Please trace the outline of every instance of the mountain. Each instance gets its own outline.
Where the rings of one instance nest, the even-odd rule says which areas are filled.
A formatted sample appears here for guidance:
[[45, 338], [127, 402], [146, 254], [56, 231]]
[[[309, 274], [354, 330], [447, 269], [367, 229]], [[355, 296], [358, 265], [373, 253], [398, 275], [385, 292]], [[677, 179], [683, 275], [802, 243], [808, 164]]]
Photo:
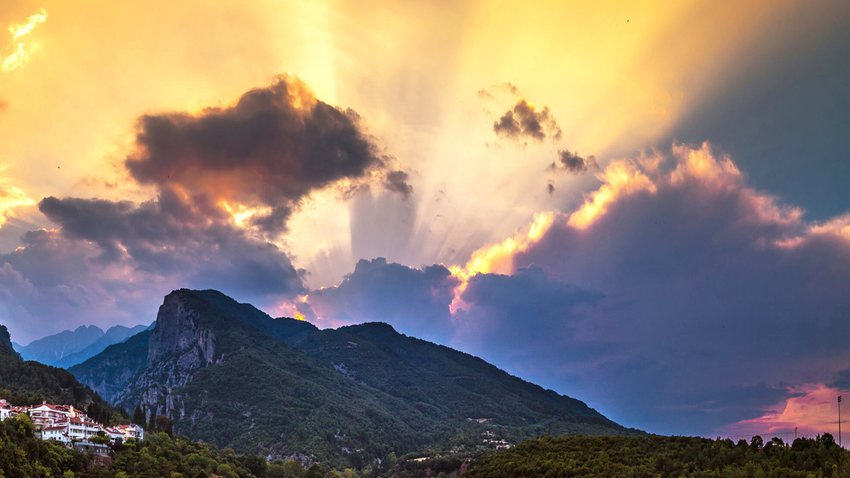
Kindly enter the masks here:
[[32, 360], [51, 366], [64, 357], [80, 351], [91, 344], [104, 335], [104, 331], [96, 326], [81, 326], [73, 331], [68, 330], [36, 340], [17, 350], [25, 360]]
[[63, 368], [68, 368], [84, 361], [98, 354], [112, 344], [120, 343], [137, 334], [146, 330], [152, 326], [138, 325], [131, 328], [119, 325], [109, 328], [103, 335], [88, 346], [77, 352], [63, 357], [51, 365]]
[[112, 407], [88, 387], [83, 385], [68, 371], [32, 361], [25, 361], [13, 350], [8, 331], [5, 326], [0, 325], [0, 397], [9, 401], [14, 405], [31, 405], [47, 401], [54, 403], [69, 404], [84, 410], [94, 403], [98, 406], [88, 409], [99, 416], [95, 418], [103, 421], [119, 410]]
[[106, 347], [101, 353], [79, 364], [72, 366], [68, 370], [82, 382], [88, 384], [106, 400], [113, 403], [117, 395], [123, 392], [130, 380], [147, 363], [148, 349], [148, 342], [151, 334], [151, 330], [144, 330], [123, 342]]
[[0, 355], [9, 355], [17, 357], [20, 357], [18, 353], [14, 350], [10, 335], [6, 327], [0, 324]]
[[241, 304], [219, 292], [181, 289], [168, 294], [159, 310], [154, 329], [106, 348], [102, 353], [70, 369], [80, 381], [130, 410], [140, 404], [150, 413], [170, 416], [176, 433], [246, 452], [321, 461], [327, 464], [359, 467], [368, 462], [423, 449], [486, 445], [502, 439], [513, 442], [545, 434], [631, 435], [642, 433], [616, 424], [581, 402], [521, 380], [471, 355], [401, 334], [385, 323], [371, 323], [323, 331], [308, 323], [288, 318], [273, 319], [249, 304]]
[[36, 340], [25, 346], [14, 344], [15, 348], [25, 360], [33, 360], [49, 365], [64, 368], [80, 363], [104, 350], [107, 346], [121, 342], [147, 328], [147, 326], [141, 325], [130, 328], [118, 325], [110, 328], [105, 332], [97, 326], [81, 326], [73, 331], [68, 330]]

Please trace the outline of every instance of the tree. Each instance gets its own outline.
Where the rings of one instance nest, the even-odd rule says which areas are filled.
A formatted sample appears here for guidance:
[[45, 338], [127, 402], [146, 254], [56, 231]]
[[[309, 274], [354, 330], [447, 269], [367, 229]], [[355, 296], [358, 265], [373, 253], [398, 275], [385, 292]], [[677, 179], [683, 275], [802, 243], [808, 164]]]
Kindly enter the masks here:
[[146, 419], [144, 410], [138, 404], [133, 414], [132, 423], [144, 428], [146, 427]]
[[312, 464], [306, 471], [304, 475], [305, 478], [325, 478], [326, 473], [325, 468], [317, 464]]
[[757, 435], [752, 437], [750, 445], [753, 450], [758, 450], [762, 448], [764, 444], [763, 438]]
[[104, 445], [108, 443], [110, 441], [103, 430], [99, 430], [96, 436], [91, 437], [89, 441], [93, 442], [92, 443]]
[[86, 410], [87, 416], [93, 420], [100, 421], [101, 409], [100, 405], [96, 401], [89, 404]]
[[155, 428], [156, 432], [163, 432], [167, 434], [171, 438], [173, 438], [173, 427], [172, 420], [166, 416], [158, 415], [155, 420]]
[[268, 465], [266, 460], [258, 455], [253, 454], [245, 455], [243, 466], [251, 473], [256, 476], [265, 476], [267, 472]]

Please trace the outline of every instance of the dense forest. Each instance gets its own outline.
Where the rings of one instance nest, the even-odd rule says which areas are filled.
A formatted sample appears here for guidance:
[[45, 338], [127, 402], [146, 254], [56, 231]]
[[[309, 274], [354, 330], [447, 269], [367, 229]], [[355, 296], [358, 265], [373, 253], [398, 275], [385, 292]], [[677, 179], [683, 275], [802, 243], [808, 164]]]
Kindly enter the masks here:
[[390, 478], [441, 477], [461, 474], [463, 478], [514, 477], [770, 477], [793, 478], [850, 476], [850, 452], [839, 447], [831, 435], [825, 434], [816, 438], [799, 438], [789, 445], [776, 438], [766, 442], [756, 436], [751, 442], [684, 437], [651, 436], [647, 437], [543, 437], [526, 441], [511, 449], [497, 452], [479, 450], [447, 455], [422, 456], [412, 455], [357, 469], [350, 468], [328, 469], [319, 464], [305, 465], [298, 461], [277, 459], [269, 462], [263, 456], [236, 454], [231, 448], [219, 449], [214, 445], [194, 442], [183, 436], [172, 437], [167, 432], [152, 433], [143, 441], [115, 445], [108, 460], [72, 451], [57, 443], [41, 440], [35, 436], [33, 424], [27, 416], [19, 416], [0, 422], [0, 478], [57, 477], [142, 478], [167, 476], [173, 478], [248, 478], [257, 477], [280, 478], [372, 478], [380, 476]]
[[306, 467], [300, 462], [288, 460], [275, 460], [270, 463], [258, 455], [242, 455], [234, 453], [232, 449], [219, 450], [213, 445], [193, 442], [186, 437], [172, 437], [165, 433], [153, 434], [143, 441], [115, 445], [108, 460], [86, 454], [72, 451], [53, 441], [43, 441], [36, 436], [33, 422], [26, 416], [18, 416], [0, 422], [0, 478], [94, 477], [99, 478], [147, 478], [160, 477], [183, 478], [204, 478], [217, 476], [223, 478], [325, 478], [374, 476], [376, 471], [368, 467], [359, 474], [350, 468], [339, 471], [328, 470], [317, 463]]
[[526, 441], [511, 449], [494, 454], [477, 462], [464, 474], [464, 478], [521, 477], [718, 477], [726, 478], [749, 477], [772, 477], [793, 478], [850, 476], [850, 453], [837, 445], [832, 435], [824, 434], [814, 439], [797, 437], [790, 445], [775, 437], [765, 443], [761, 437], [754, 437], [751, 442], [691, 437], [543, 437]]

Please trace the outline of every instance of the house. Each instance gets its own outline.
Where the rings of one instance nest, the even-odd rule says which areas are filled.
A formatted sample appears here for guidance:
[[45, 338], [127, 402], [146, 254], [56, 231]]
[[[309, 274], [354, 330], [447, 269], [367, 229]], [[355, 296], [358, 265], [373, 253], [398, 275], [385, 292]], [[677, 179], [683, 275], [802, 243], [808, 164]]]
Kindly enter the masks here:
[[120, 430], [124, 435], [124, 442], [131, 438], [140, 441], [144, 439], [144, 431], [139, 425], [133, 424], [128, 425], [119, 425], [113, 428]]
[[71, 440], [67, 433], [67, 427], [63, 426], [53, 426], [42, 429], [42, 440], [55, 440], [63, 443], [67, 445], [71, 442]]
[[126, 437], [124, 432], [117, 427], [108, 427], [103, 429], [103, 430], [110, 441], [114, 443], [119, 440], [122, 442], [126, 441]]
[[82, 418], [70, 418], [65, 422], [60, 422], [56, 425], [67, 427], [67, 434], [72, 439], [77, 439], [82, 441], [86, 441], [90, 438], [97, 435], [103, 428], [101, 425], [88, 419], [86, 416]]
[[69, 405], [54, 405], [43, 402], [41, 406], [31, 407], [26, 410], [35, 424], [44, 427], [52, 427], [56, 422], [70, 418], [76, 418], [85, 416], [83, 412]]
[[18, 407], [14, 407], [8, 402], [4, 399], [0, 399], [0, 421], [4, 420], [9, 417], [14, 416], [18, 413]]
[[80, 450], [90, 451], [97, 454], [105, 454], [109, 449], [104, 445], [92, 443], [90, 439], [102, 431], [111, 442], [120, 440], [125, 442], [130, 439], [144, 440], [144, 430], [136, 424], [105, 427], [92, 420], [81, 411], [69, 405], [55, 405], [44, 402], [40, 405], [31, 407], [14, 407], [4, 399], [0, 399], [0, 419], [4, 420], [9, 417], [24, 413], [31, 417], [42, 439], [59, 441], [69, 447], [74, 446]]

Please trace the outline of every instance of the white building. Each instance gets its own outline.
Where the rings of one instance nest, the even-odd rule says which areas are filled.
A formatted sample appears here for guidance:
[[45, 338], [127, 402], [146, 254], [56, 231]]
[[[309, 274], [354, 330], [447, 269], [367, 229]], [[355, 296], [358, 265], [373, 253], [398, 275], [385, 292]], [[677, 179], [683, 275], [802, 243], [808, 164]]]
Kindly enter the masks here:
[[55, 440], [63, 443], [67, 445], [71, 442], [71, 440], [67, 433], [67, 426], [53, 426], [42, 429], [42, 440]]
[[71, 418], [85, 417], [82, 411], [76, 409], [72, 406], [68, 405], [53, 405], [43, 402], [42, 405], [28, 408], [27, 412], [30, 416], [35, 424], [45, 428], [53, 426], [56, 423]]
[[144, 439], [144, 430], [139, 426], [135, 424], [128, 425], [117, 425], [115, 428], [121, 431], [124, 435], [124, 439], [125, 443], [128, 439], [134, 439], [140, 441]]
[[69, 405], [54, 405], [44, 402], [40, 405], [33, 407], [14, 407], [5, 400], [0, 398], [0, 419], [4, 420], [9, 417], [24, 413], [28, 414], [40, 432], [42, 440], [55, 440], [70, 446], [73, 442], [83, 446], [87, 450], [102, 452], [107, 449], [102, 445], [95, 445], [89, 441], [102, 430], [111, 442], [119, 440], [125, 442], [131, 438], [140, 441], [144, 439], [144, 430], [136, 424], [105, 427], [92, 420], [81, 411]]
[[0, 421], [4, 420], [9, 417], [14, 416], [19, 412], [19, 407], [14, 407], [8, 402], [4, 399], [0, 399]]

